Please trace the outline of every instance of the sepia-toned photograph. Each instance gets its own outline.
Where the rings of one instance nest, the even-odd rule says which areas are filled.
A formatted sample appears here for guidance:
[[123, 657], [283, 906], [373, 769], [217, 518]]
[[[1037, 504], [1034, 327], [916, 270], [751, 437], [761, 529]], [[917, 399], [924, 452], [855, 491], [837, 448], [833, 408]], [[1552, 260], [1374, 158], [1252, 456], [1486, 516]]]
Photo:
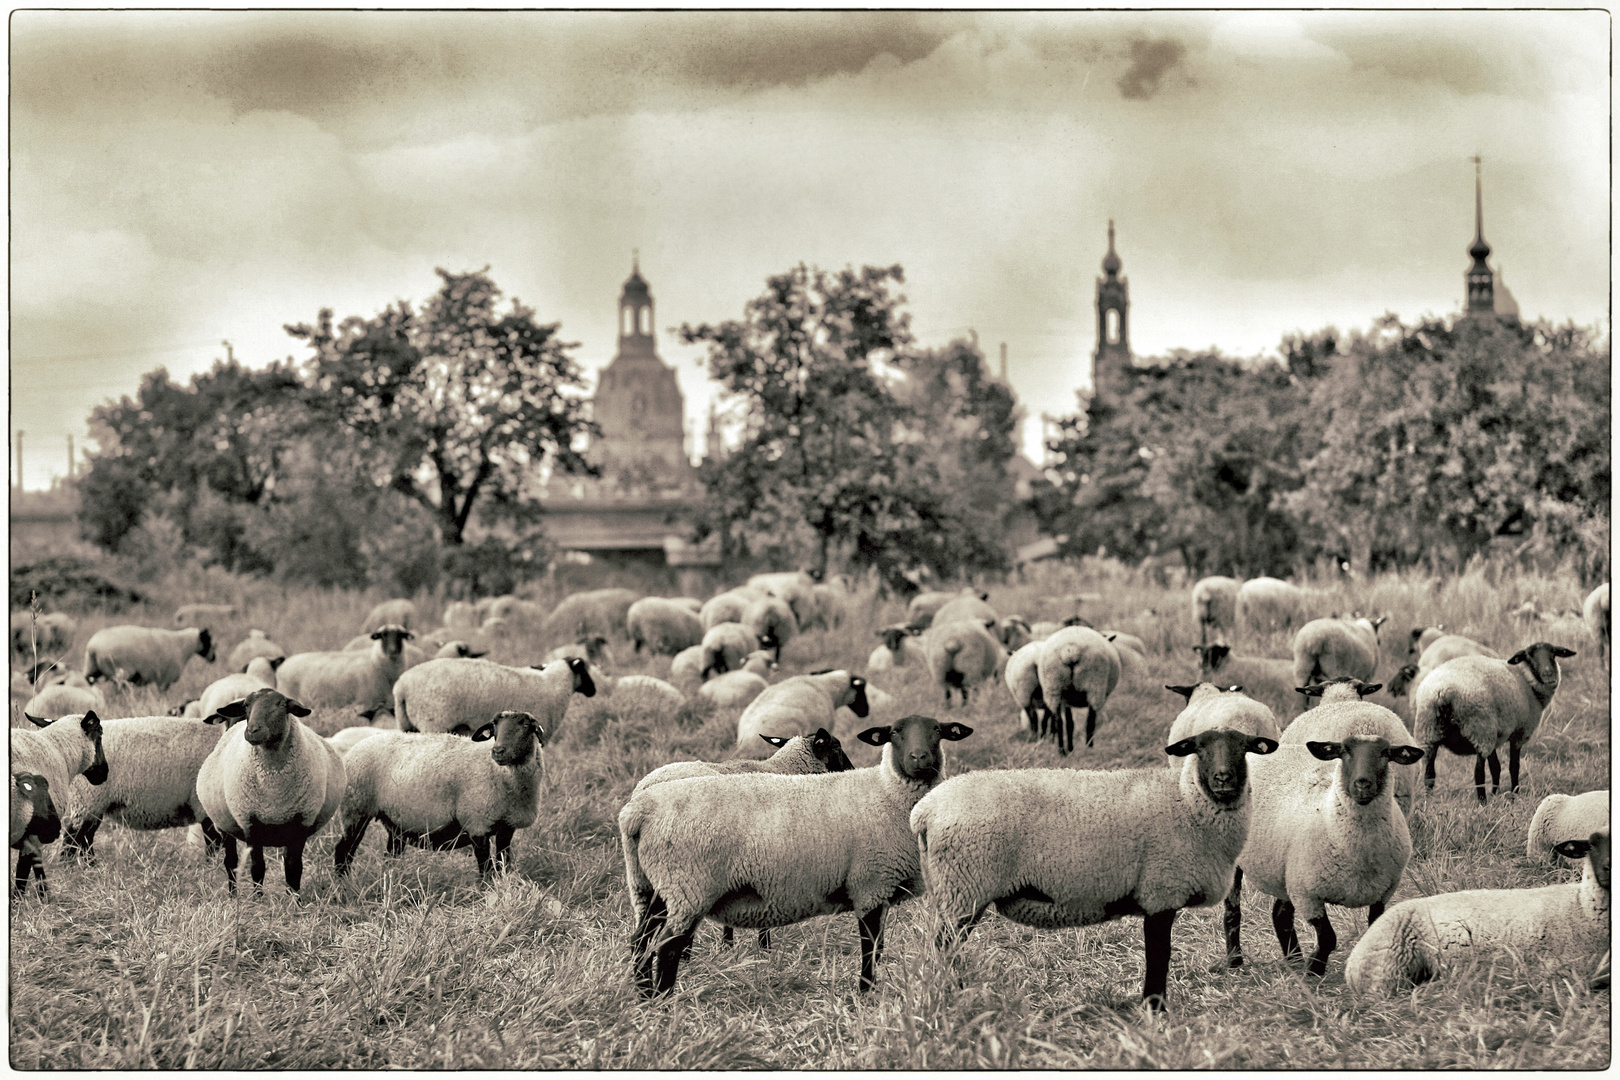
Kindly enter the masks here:
[[1612, 16], [1607, 10], [249, 10], [13, 9], [9, 23], [9, 505], [11, 849], [8, 1058], [13, 1070], [1605, 1070], [1611, 1063]]

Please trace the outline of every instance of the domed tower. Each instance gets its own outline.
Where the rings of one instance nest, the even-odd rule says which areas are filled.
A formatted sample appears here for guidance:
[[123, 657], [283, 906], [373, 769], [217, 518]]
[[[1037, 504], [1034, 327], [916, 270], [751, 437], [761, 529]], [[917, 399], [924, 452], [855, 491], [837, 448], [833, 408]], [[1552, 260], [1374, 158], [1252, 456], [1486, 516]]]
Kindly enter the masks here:
[[1097, 278], [1096, 297], [1097, 325], [1097, 345], [1094, 353], [1092, 379], [1094, 396], [1119, 398], [1128, 390], [1128, 372], [1133, 367], [1128, 335], [1128, 279], [1119, 275], [1122, 263], [1115, 249], [1115, 223], [1110, 219], [1108, 229], [1108, 251], [1101, 264], [1105, 276]]
[[1473, 261], [1465, 276], [1467, 295], [1466, 316], [1480, 318], [1494, 316], [1496, 308], [1494, 294], [1494, 275], [1487, 262], [1491, 249], [1483, 238], [1482, 225], [1482, 203], [1481, 158], [1476, 154], [1472, 160], [1476, 166], [1476, 236], [1467, 251]]
[[618, 350], [612, 362], [600, 373], [592, 413], [602, 433], [589, 450], [589, 458], [604, 469], [604, 480], [616, 480], [622, 488], [645, 490], [680, 487], [691, 482], [691, 465], [685, 449], [684, 400], [674, 370], [664, 364], [656, 353], [653, 297], [635, 262], [631, 274], [625, 282], [619, 299]]

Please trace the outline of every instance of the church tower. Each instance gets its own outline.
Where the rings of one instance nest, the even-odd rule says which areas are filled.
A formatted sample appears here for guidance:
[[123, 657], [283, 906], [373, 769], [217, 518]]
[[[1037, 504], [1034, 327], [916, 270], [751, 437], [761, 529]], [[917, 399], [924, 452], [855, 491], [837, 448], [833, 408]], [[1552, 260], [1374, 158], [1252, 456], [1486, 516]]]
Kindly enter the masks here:
[[632, 273], [624, 284], [619, 302], [618, 351], [613, 361], [601, 372], [593, 404], [593, 417], [602, 430], [587, 455], [604, 470], [604, 480], [616, 480], [622, 488], [648, 490], [682, 487], [691, 481], [691, 468], [685, 445], [684, 400], [674, 370], [665, 365], [657, 356], [654, 326], [654, 303], [646, 281], [640, 275], [638, 262], [633, 262]]
[[1481, 158], [1476, 154], [1472, 160], [1476, 166], [1476, 235], [1467, 252], [1473, 260], [1465, 276], [1467, 295], [1466, 316], [1477, 318], [1492, 316], [1496, 309], [1494, 293], [1494, 275], [1486, 261], [1492, 250], [1483, 238], [1482, 223], [1482, 205]]
[[1094, 353], [1092, 379], [1094, 397], [1120, 397], [1129, 389], [1128, 372], [1132, 365], [1128, 334], [1128, 280], [1119, 274], [1122, 264], [1115, 250], [1115, 223], [1110, 219], [1108, 229], [1108, 251], [1101, 264], [1105, 276], [1097, 278], [1096, 297], [1097, 325], [1097, 345]]

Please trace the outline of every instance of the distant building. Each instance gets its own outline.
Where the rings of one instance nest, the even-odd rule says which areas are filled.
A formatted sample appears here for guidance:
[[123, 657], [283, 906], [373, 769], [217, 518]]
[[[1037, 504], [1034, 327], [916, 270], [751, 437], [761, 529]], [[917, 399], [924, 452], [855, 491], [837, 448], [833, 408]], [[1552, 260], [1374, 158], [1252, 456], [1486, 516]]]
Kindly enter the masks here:
[[1129, 343], [1129, 313], [1128, 280], [1119, 274], [1122, 264], [1115, 250], [1115, 223], [1110, 219], [1108, 229], [1108, 251], [1102, 262], [1103, 275], [1096, 282], [1097, 343], [1093, 358], [1092, 384], [1094, 397], [1120, 397], [1128, 390], [1130, 369], [1134, 366]]
[[1465, 318], [1493, 317], [1505, 322], [1515, 324], [1519, 321], [1519, 310], [1516, 301], [1504, 283], [1499, 281], [1487, 261], [1492, 249], [1483, 236], [1481, 159], [1477, 154], [1473, 159], [1476, 166], [1476, 236], [1467, 250], [1473, 261], [1465, 274], [1466, 300]]

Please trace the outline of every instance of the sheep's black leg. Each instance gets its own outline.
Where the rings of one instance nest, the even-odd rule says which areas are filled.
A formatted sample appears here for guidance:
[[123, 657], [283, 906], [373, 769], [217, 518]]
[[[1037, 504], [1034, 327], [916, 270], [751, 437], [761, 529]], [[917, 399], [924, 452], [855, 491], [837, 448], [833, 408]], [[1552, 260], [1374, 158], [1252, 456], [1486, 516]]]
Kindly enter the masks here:
[[1319, 978], [1325, 975], [1328, 957], [1337, 945], [1336, 935], [1325, 911], [1322, 916], [1308, 920], [1317, 932], [1317, 949], [1307, 965], [1308, 973]]
[[303, 862], [304, 840], [288, 842], [284, 850], [284, 878], [289, 890], [295, 894], [300, 891], [303, 869]]
[[1097, 710], [1093, 707], [1088, 707], [1085, 728], [1085, 743], [1088, 748], [1093, 747], [1093, 737], [1096, 725], [1097, 715]]
[[31, 851], [32, 859], [32, 871], [37, 894], [39, 898], [44, 899], [48, 894], [45, 871], [43, 865], [43, 856], [42, 851], [38, 846], [34, 846]]
[[1074, 724], [1071, 706], [1065, 702], [1060, 705], [1062, 716], [1061, 728], [1058, 732], [1059, 754], [1066, 755], [1073, 750], [1073, 744]]
[[510, 826], [503, 823], [497, 823], [493, 835], [494, 843], [493, 856], [497, 869], [511, 870], [511, 844], [515, 830]]
[[1164, 1012], [1171, 947], [1171, 929], [1178, 913], [1177, 908], [1147, 915], [1144, 920], [1145, 972], [1143, 994], [1143, 999], [1153, 1011]]
[[633, 936], [631, 949], [634, 981], [638, 990], [643, 996], [650, 997], [654, 992], [653, 966], [654, 954], [651, 948], [652, 942], [663, 927], [667, 916], [667, 905], [661, 896], [654, 892], [644, 905]]
[[1288, 899], [1279, 898], [1274, 900], [1272, 915], [1273, 926], [1285, 959], [1292, 959], [1301, 955], [1301, 949], [1294, 923], [1295, 908]]
[[884, 938], [884, 918], [887, 909], [886, 905], [881, 905], [858, 917], [861, 948], [861, 968], [858, 988], [862, 993], [869, 992], [875, 985], [876, 965], [881, 956]]
[[[370, 823], [370, 818], [363, 817], [346, 823], [343, 835], [334, 850], [334, 867], [336, 875], [341, 878], [346, 876], [358, 848]], [[399, 854], [393, 850], [395, 833], [390, 828], [389, 835], [389, 854]], [[400, 851], [403, 852], [403, 838], [400, 836]]]
[[93, 848], [94, 838], [101, 822], [100, 818], [88, 818], [76, 828], [62, 830], [62, 845], [61, 850], [64, 860], [81, 859], [87, 866], [96, 863]]
[[1435, 785], [1436, 774], [1435, 769], [1435, 763], [1439, 748], [1438, 744], [1427, 746], [1424, 761], [1424, 781], [1426, 789], [1432, 792]]
[[1491, 794], [1498, 794], [1500, 789], [1501, 762], [1496, 750], [1492, 750], [1486, 759], [1490, 770], [1492, 785]]
[[26, 892], [30, 875], [37, 860], [35, 854], [25, 847], [19, 854], [15, 872], [14, 887], [14, 895], [22, 895]]
[[261, 891], [266, 870], [264, 849], [263, 845], [250, 844], [250, 876], [256, 891]]
[[1370, 928], [1377, 918], [1381, 917], [1385, 909], [1384, 903], [1380, 901], [1376, 901], [1369, 905], [1367, 915], [1367, 925]]
[[1517, 740], [1509, 743], [1509, 763], [1510, 791], [1516, 793], [1519, 785], [1520, 757], [1520, 747]]
[[219, 850], [224, 846], [226, 839], [209, 818], [203, 818], [199, 824], [205, 839], [205, 860], [210, 861]]
[[982, 908], [970, 915], [957, 917], [954, 927], [943, 925], [936, 936], [936, 948], [943, 952], [947, 952], [962, 944], [983, 915], [985, 908]]
[[491, 875], [492, 870], [490, 850], [490, 836], [472, 837], [472, 845], [477, 865], [478, 874], [481, 881], [487, 880]]
[[223, 834], [224, 850], [224, 867], [226, 872], [229, 893], [235, 894], [236, 889], [236, 871], [239, 859], [237, 842], [234, 836]]
[[1228, 968], [1236, 968], [1242, 966], [1243, 960], [1241, 949], [1241, 921], [1242, 917], [1241, 902], [1242, 879], [1243, 873], [1241, 867], [1236, 867], [1232, 886], [1224, 901], [1223, 923], [1225, 934]]
[[397, 857], [403, 855], [406, 847], [406, 838], [404, 832], [386, 820], [384, 824], [386, 835], [385, 852], [388, 856]]
[[680, 959], [690, 947], [692, 936], [698, 920], [694, 919], [688, 922], [683, 932], [670, 936], [667, 915], [664, 927], [665, 935], [656, 950], [655, 969], [655, 993], [664, 994], [673, 991]]
[[1480, 804], [1484, 804], [1488, 800], [1484, 785], [1486, 760], [1484, 755], [1476, 755], [1474, 777], [1477, 799]]

